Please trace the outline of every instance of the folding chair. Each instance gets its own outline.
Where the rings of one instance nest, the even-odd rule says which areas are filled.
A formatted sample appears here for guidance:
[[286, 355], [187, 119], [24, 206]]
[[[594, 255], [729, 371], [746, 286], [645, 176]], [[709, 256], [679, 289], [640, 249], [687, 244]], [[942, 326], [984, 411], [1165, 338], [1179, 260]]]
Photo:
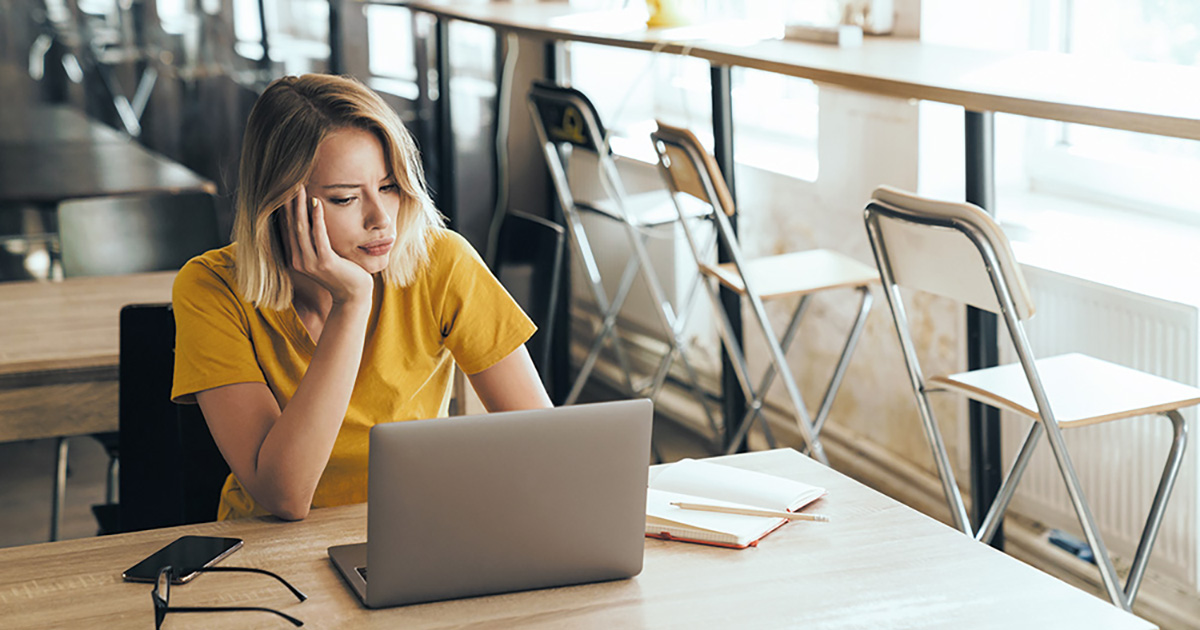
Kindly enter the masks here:
[[[708, 280], [704, 281], [721, 325], [721, 336], [748, 401], [748, 410], [728, 450], [732, 452], [739, 448], [751, 426], [761, 413], [765, 397], [777, 373], [781, 375], [794, 409], [796, 422], [811, 454], [824, 463], [829, 464], [817, 435], [825, 422], [867, 318], [873, 300], [870, 287], [878, 282], [878, 274], [869, 266], [830, 250], [813, 250], [749, 259], [745, 258], [729, 219], [737, 214], [734, 202], [716, 163], [690, 131], [659, 122], [657, 131], [651, 134], [659, 159], [659, 170], [673, 194], [686, 237], [702, 276], [715, 280], [748, 300], [766, 339], [771, 361], [757, 387], [751, 384], [744, 355], [728, 317], [722, 308], [717, 290]], [[854, 287], [860, 295], [858, 314], [848, 335], [815, 417], [811, 417], [786, 359], [786, 352], [794, 338], [811, 296], [822, 291]], [[718, 265], [708, 263], [705, 253], [708, 243], [700, 243], [685, 217], [685, 205], [691, 197], [716, 210], [705, 216], [717, 225], [712, 238], [723, 241], [733, 261]], [[766, 315], [764, 301], [796, 296], [800, 298], [780, 342]], [[762, 425], [768, 443], [775, 445], [765, 420]]]
[[[686, 383], [704, 409], [711, 429], [716, 435], [717, 427], [702, 390], [698, 387], [695, 371], [687, 357], [682, 333], [696, 288], [689, 290], [677, 314], [668, 300], [647, 254], [645, 229], [673, 223], [678, 219], [674, 212], [634, 212], [617, 170], [604, 128], [593, 105], [579, 90], [538, 81], [531, 89], [528, 100], [533, 121], [567, 224], [567, 232], [574, 252], [583, 265], [602, 321], [595, 339], [564, 403], [573, 404], [588, 379], [605, 344], [610, 342], [631, 393], [654, 399], [662, 387], [674, 360], [678, 358], [684, 367]], [[668, 348], [646, 385], [635, 386], [628, 358], [621, 343], [616, 326], [619, 313], [639, 269], [657, 306], [655, 316], [668, 337]], [[624, 268], [617, 290], [610, 302], [604, 288], [598, 266], [580, 217], [583, 211], [595, 213], [622, 224], [634, 254]], [[580, 201], [572, 192], [564, 160], [565, 153], [594, 160], [597, 166], [596, 177], [607, 198], [593, 204]]]
[[[897, 330], [923, 425], [956, 526], [969, 535], [973, 531], [926, 394], [948, 389], [974, 400], [1011, 411], [1033, 420], [1023, 443], [1011, 464], [996, 499], [974, 536], [983, 542], [991, 539], [1042, 434], [1046, 435], [1082, 529], [1096, 559], [1104, 586], [1113, 603], [1130, 611], [1141, 581], [1186, 447], [1186, 428], [1179, 409], [1200, 403], [1199, 389], [1080, 354], [1070, 354], [1035, 360], [1023, 325], [1035, 310], [1006, 236], [990, 216], [975, 205], [932, 200], [886, 186], [876, 190], [865, 211], [865, 222]], [[1174, 425], [1173, 439], [1158, 488], [1123, 590], [1081, 488], [1060, 431], [1065, 429], [1149, 414], [1165, 415]], [[920, 367], [899, 288], [903, 287], [935, 294], [1001, 315], [1020, 362], [947, 376], [924, 377]]]

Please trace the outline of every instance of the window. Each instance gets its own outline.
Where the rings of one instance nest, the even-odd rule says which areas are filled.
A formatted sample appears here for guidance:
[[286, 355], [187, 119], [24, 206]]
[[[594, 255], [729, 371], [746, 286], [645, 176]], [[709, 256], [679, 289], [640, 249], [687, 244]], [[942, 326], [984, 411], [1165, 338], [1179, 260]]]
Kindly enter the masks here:
[[[1047, 50], [1105, 59], [1113, 63], [1148, 63], [1194, 65], [1200, 61], [1200, 2], [1191, 0], [1023, 0], [1007, 4], [982, 0], [925, 0], [922, 5], [922, 39], [935, 43], [1013, 50]], [[1017, 163], [998, 164], [998, 169], [1020, 170], [1015, 178], [998, 172], [998, 177], [1020, 182], [1020, 192], [1052, 195], [1122, 209], [1163, 219], [1200, 225], [1200, 209], [1185, 187], [1200, 169], [1200, 142], [1035, 119], [1002, 122], [998, 116], [997, 127], [1007, 126], [1005, 135], [997, 134], [998, 151], [1005, 151], [1004, 142], [1023, 145], [1012, 150]], [[999, 210], [1003, 220], [1006, 206], [1001, 201]]]
[[[656, 119], [690, 128], [712, 150], [711, 66], [707, 61], [674, 54], [659, 54], [574, 43], [570, 47], [570, 74], [574, 85], [586, 94], [595, 104], [610, 131], [612, 147], [618, 154], [650, 163], [657, 162], [648, 138]], [[818, 173], [817, 151], [818, 89], [811, 81], [748, 69], [734, 68], [732, 74], [733, 123], [736, 137], [735, 160], [742, 165], [814, 182]], [[621, 68], [620, 74], [611, 72], [613, 68]]]
[[[329, 55], [329, 6], [327, 0], [265, 0], [260, 5], [259, 0], [233, 0], [233, 23], [236, 40], [235, 49], [240, 56], [253, 60], [262, 59], [263, 27], [267, 28], [267, 43], [271, 60], [282, 65], [282, 74], [298, 75], [310, 72], [326, 72]], [[258, 11], [261, 5], [263, 9], [263, 15]]]
[[[1200, 168], [1200, 142], [1072, 124], [1039, 121], [1029, 125], [1026, 151], [1030, 189], [1119, 205], [1171, 219], [1200, 224], [1200, 211], [1188, 186]], [[1122, 62], [1126, 61], [1189, 65], [1200, 63], [1200, 4], [1194, 0], [1047, 0], [1032, 3], [1035, 36], [1046, 49]]]

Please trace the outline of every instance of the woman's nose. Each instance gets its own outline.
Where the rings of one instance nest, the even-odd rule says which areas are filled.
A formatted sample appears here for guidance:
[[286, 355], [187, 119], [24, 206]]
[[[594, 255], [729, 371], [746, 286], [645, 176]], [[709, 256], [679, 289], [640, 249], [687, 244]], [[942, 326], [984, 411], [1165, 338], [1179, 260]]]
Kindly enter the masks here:
[[376, 229], [384, 229], [390, 226], [392, 218], [380, 198], [376, 195], [372, 195], [367, 198], [364, 207], [364, 227], [369, 230]]

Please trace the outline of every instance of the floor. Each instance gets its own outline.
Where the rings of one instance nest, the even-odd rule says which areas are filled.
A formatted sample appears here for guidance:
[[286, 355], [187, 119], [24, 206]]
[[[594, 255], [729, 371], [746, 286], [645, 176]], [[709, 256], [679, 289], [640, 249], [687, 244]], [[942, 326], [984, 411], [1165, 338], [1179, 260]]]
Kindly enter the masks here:
[[[0, 547], [5, 547], [48, 541], [54, 465], [54, 441], [49, 439], [0, 444]], [[97, 525], [91, 511], [92, 504], [104, 503], [107, 457], [103, 448], [91, 437], [70, 438], [68, 480], [64, 515], [60, 540], [96, 536]], [[704, 440], [693, 433], [668, 421], [657, 420], [654, 429], [654, 442], [663, 461], [675, 461], [684, 457], [703, 457], [711, 454]]]
[[[55, 440], [32, 440], [0, 444], [0, 547], [13, 546], [48, 541], [54, 468]], [[97, 525], [91, 511], [91, 505], [105, 502], [105, 480], [108, 458], [100, 444], [90, 437], [83, 436], [69, 439], [68, 475], [65, 507], [60, 539], [71, 539], [96, 535]]]

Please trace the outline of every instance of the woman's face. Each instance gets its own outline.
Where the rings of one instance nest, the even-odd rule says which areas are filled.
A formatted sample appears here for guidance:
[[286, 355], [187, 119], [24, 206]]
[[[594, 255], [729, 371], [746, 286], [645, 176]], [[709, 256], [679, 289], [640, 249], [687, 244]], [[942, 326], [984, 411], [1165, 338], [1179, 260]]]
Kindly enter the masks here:
[[311, 175], [305, 186], [309, 199], [319, 199], [323, 206], [326, 226], [331, 246], [337, 254], [358, 264], [370, 273], [380, 272], [388, 266], [396, 234], [396, 221], [403, 194], [388, 170], [382, 143], [373, 133], [358, 128], [343, 128], [333, 132], [322, 141], [317, 150]]

